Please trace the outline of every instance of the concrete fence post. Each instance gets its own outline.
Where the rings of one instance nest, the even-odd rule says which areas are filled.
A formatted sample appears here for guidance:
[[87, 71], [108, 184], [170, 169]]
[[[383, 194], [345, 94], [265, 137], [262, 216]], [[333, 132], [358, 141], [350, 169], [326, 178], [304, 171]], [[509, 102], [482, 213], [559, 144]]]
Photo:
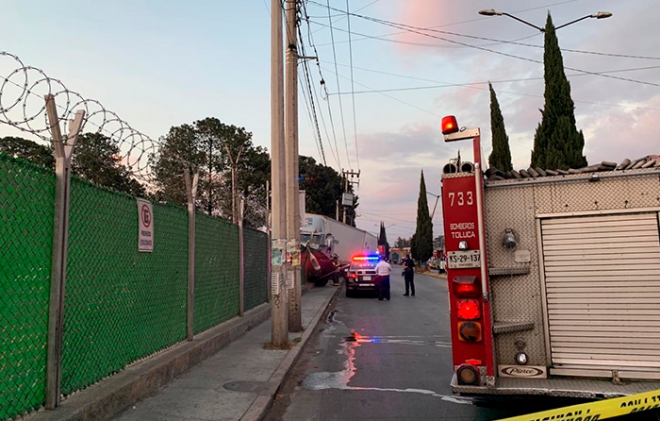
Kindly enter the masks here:
[[195, 215], [195, 203], [199, 176], [199, 172], [195, 172], [191, 180], [191, 169], [186, 169], [184, 173], [184, 178], [186, 186], [187, 195], [188, 225], [188, 280], [187, 303], [187, 340], [192, 342], [194, 334], [194, 303], [195, 281]]
[[73, 150], [84, 119], [85, 112], [81, 110], [76, 112], [75, 118], [69, 127], [70, 131], [65, 143], [62, 137], [54, 96], [50, 94], [45, 96], [47, 116], [51, 130], [56, 164], [56, 188], [54, 202], [54, 220], [49, 310], [47, 346], [46, 389], [46, 409], [53, 409], [59, 406], [61, 393], [61, 374], [64, 308], [68, 235], [70, 175]]
[[239, 316], [243, 317], [245, 309], [245, 270], [244, 229], [243, 223], [244, 211], [244, 197], [238, 197], [238, 202], [237, 206], [238, 210], [238, 220], [239, 242], [239, 262], [240, 266], [239, 271]]

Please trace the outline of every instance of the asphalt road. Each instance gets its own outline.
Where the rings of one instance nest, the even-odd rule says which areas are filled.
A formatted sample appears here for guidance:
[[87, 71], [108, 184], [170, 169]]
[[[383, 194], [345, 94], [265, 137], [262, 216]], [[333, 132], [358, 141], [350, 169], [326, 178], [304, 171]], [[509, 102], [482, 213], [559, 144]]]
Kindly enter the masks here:
[[[376, 419], [399, 420], [494, 420], [551, 408], [562, 404], [533, 401], [502, 401], [484, 407], [452, 394], [448, 385], [452, 376], [451, 347], [447, 307], [448, 299], [446, 280], [425, 276], [416, 276], [417, 297], [404, 297], [403, 279], [396, 266], [391, 281], [392, 301], [379, 301], [372, 297], [346, 298], [342, 292], [325, 323], [321, 323], [280, 393], [266, 419], [270, 421], [327, 420], [359, 420]], [[633, 418], [637, 421], [644, 419], [657, 420], [655, 413]]]

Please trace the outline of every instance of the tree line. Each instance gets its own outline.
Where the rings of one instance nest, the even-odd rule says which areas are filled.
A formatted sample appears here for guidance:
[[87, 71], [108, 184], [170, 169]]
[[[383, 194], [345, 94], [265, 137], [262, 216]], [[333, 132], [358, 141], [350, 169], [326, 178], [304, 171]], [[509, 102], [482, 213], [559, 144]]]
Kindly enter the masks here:
[[[157, 152], [149, 157], [151, 176], [149, 182], [136, 179], [122, 158], [122, 151], [115, 141], [101, 133], [85, 133], [78, 136], [72, 159], [73, 174], [94, 183], [123, 193], [156, 201], [185, 204], [187, 200], [184, 176], [185, 171], [197, 172], [199, 176], [196, 204], [197, 209], [211, 215], [231, 220], [237, 210], [232, 197], [235, 193], [245, 199], [244, 222], [246, 226], [256, 228], [266, 225], [266, 184], [270, 179], [270, 156], [266, 148], [252, 144], [252, 133], [241, 127], [224, 123], [212, 117], [190, 123], [172, 127], [160, 140]], [[300, 156], [300, 188], [306, 191], [306, 212], [335, 217], [336, 201], [341, 199], [343, 189], [342, 176], [332, 168], [318, 163], [312, 157]], [[53, 147], [18, 137], [0, 137], [0, 152], [50, 169], [54, 168], [55, 161]]]

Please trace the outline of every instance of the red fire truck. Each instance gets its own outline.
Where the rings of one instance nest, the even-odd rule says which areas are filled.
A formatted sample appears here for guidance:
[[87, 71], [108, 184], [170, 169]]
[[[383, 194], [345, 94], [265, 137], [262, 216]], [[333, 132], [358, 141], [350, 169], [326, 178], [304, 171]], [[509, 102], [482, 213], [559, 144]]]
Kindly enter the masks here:
[[442, 189], [454, 374], [451, 385], [453, 392], [469, 395], [538, 395], [595, 399], [627, 395], [660, 388], [660, 160], [656, 155], [618, 164], [606, 162], [578, 170], [563, 171], [534, 168], [504, 174], [494, 169], [483, 171], [479, 129], [460, 129], [455, 118], [450, 116], [442, 119], [442, 129], [446, 142], [473, 139], [474, 163], [452, 161], [443, 168]]

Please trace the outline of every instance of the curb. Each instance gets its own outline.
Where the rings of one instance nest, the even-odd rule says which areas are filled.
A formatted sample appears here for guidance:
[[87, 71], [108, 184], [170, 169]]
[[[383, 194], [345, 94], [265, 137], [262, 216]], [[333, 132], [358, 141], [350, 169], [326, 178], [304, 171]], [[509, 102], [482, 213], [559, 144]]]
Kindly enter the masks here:
[[[305, 329], [300, 341], [292, 347], [268, 381], [269, 387], [260, 395], [255, 399], [248, 409], [240, 419], [240, 421], [259, 421], [265, 416], [267, 411], [270, 407], [284, 380], [293, 366], [297, 361], [303, 349], [315, 330], [322, 317], [327, 311], [328, 307], [337, 297], [343, 290], [343, 282], [341, 282], [334, 293], [329, 297], [319, 309]], [[335, 288], [333, 285], [329, 287]]]
[[196, 335], [194, 341], [178, 343], [156, 355], [129, 366], [121, 372], [70, 396], [55, 410], [43, 410], [29, 416], [29, 421], [95, 421], [109, 419], [139, 400], [147, 397], [158, 389], [244, 335], [248, 331], [259, 325], [270, 317], [270, 304], [266, 303], [246, 312], [243, 317], [235, 317], [215, 327]]

